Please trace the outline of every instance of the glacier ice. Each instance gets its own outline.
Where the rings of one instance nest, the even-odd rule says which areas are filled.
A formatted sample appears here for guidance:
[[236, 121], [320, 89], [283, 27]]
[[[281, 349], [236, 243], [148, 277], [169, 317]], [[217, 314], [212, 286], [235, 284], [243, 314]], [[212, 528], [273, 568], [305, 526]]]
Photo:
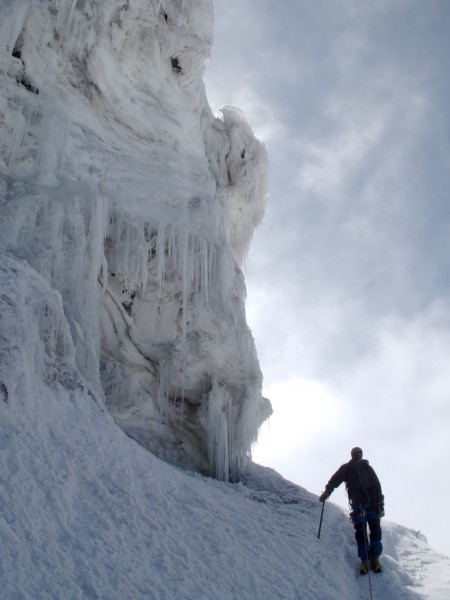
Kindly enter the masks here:
[[[260, 425], [270, 412], [270, 403], [261, 396], [262, 378], [254, 344], [245, 316], [245, 285], [242, 270], [253, 232], [263, 217], [266, 198], [267, 154], [240, 112], [227, 106], [213, 116], [204, 91], [203, 72], [212, 41], [213, 9], [211, 0], [187, 3], [176, 0], [55, 0], [17, 0], [2, 3], [0, 25], [0, 181], [2, 280], [2, 321], [1, 355], [9, 358], [0, 371], [9, 402], [16, 402], [24, 380], [32, 394], [33, 380], [65, 386], [82, 385], [96, 401], [106, 404], [119, 427], [161, 458], [224, 479], [236, 479], [249, 457]], [[14, 320], [21, 319], [21, 336], [14, 326]]]

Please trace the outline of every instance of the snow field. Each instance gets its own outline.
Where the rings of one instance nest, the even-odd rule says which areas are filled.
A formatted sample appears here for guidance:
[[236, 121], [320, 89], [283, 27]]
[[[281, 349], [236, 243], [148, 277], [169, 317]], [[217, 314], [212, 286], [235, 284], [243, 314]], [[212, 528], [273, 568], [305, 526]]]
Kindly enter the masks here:
[[[97, 598], [206, 599], [243, 598], [248, 600], [277, 598], [347, 600], [367, 598], [367, 578], [359, 577], [351, 524], [342, 510], [327, 502], [320, 541], [317, 537], [320, 507], [316, 496], [286, 481], [273, 471], [253, 464], [241, 484], [229, 484], [184, 471], [160, 461], [125, 435], [114, 423], [106, 410], [80, 388], [69, 392], [58, 385], [36, 389], [33, 410], [18, 398], [1, 403], [1, 462], [2, 515], [0, 521], [2, 544], [1, 582], [4, 600]], [[409, 530], [385, 521], [384, 574], [371, 577], [375, 598], [386, 600], [410, 600], [417, 598], [444, 600], [449, 579], [437, 573], [449, 572], [450, 560], [437, 554]]]

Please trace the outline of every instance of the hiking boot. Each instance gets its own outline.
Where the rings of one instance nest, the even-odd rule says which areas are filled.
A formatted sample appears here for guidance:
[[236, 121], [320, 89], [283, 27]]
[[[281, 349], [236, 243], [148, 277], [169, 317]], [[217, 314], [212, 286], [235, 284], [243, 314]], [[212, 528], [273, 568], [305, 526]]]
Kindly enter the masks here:
[[362, 561], [359, 568], [359, 573], [362, 575], [364, 575], [368, 573], [369, 569], [369, 562], [367, 559], [366, 561]]
[[377, 556], [372, 556], [370, 557], [372, 569], [375, 573], [380, 573], [382, 572], [382, 568]]

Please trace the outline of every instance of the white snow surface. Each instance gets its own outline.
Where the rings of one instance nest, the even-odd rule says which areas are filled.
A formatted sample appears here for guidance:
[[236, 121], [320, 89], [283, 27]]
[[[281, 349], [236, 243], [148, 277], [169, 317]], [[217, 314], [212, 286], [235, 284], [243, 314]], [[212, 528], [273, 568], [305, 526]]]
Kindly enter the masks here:
[[261, 394], [262, 378], [253, 341], [245, 319], [245, 283], [241, 269], [254, 231], [264, 215], [268, 158], [239, 110], [225, 107], [217, 117], [211, 114], [204, 91], [203, 70], [212, 43], [213, 7], [210, 0], [0, 0], [0, 596], [3, 600], [260, 599], [347, 600], [368, 598], [370, 581], [374, 599], [447, 599], [450, 586], [450, 559], [432, 550], [417, 532], [384, 521], [384, 573], [370, 579], [358, 576], [353, 531], [343, 510], [327, 502], [320, 541], [316, 536], [321, 508], [316, 496], [251, 462], [251, 445], [271, 407]]
[[[359, 576], [351, 523], [342, 509], [326, 502], [321, 537], [317, 539], [320, 505], [316, 496], [287, 481], [270, 469], [251, 464], [239, 484], [223, 482], [181, 469], [160, 460], [121, 432], [106, 410], [93, 401], [79, 386], [71, 392], [59, 385], [50, 387], [43, 385], [23, 402], [1, 403], [1, 506], [0, 529], [1, 545], [0, 580], [3, 600], [146, 599], [220, 600], [229, 599], [361, 600], [369, 598], [368, 578]], [[412, 531], [384, 520], [384, 572], [371, 578], [373, 597], [379, 600], [448, 599], [450, 560], [433, 550]]]

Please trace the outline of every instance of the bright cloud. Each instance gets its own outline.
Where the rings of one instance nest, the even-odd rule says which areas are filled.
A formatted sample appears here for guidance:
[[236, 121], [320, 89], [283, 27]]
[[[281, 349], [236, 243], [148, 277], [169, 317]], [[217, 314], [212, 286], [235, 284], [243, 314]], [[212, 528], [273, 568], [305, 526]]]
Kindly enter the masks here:
[[274, 412], [269, 421], [262, 426], [257, 444], [253, 452], [254, 460], [263, 464], [269, 462], [290, 460], [292, 456], [298, 456], [317, 435], [333, 428], [339, 422], [340, 406], [340, 398], [322, 383], [311, 379], [296, 378], [289, 380], [273, 383], [264, 390], [264, 395], [270, 399]]

